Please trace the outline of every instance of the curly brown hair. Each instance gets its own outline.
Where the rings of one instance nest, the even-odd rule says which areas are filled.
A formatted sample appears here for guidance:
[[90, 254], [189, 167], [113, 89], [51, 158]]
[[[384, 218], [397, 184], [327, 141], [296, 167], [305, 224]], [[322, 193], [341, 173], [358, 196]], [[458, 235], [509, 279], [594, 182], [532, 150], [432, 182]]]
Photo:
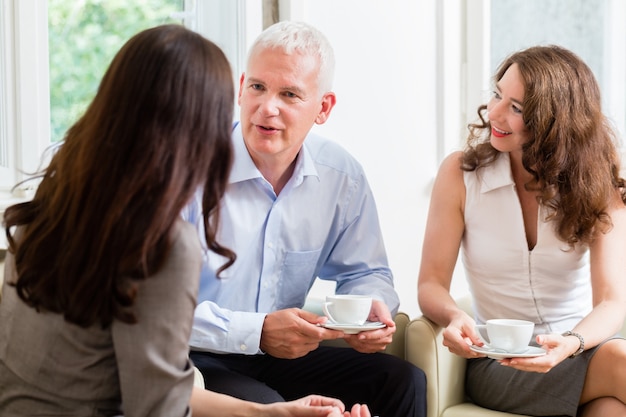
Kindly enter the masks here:
[[[67, 321], [83, 326], [99, 323], [105, 327], [115, 319], [130, 323], [137, 321], [131, 309], [136, 295], [136, 280], [147, 278], [159, 270], [172, 245], [170, 232], [182, 209], [201, 186], [204, 190], [204, 221], [209, 249], [227, 258], [226, 267], [234, 262], [235, 254], [215, 241], [220, 200], [225, 190], [232, 161], [231, 128], [234, 105], [234, 87], [230, 66], [223, 52], [213, 43], [180, 25], [165, 25], [143, 31], [131, 38], [116, 55], [103, 78], [95, 97], [83, 116], [68, 130], [62, 145], [40, 177], [41, 182], [32, 201], [12, 206], [5, 211], [4, 221], [10, 251], [14, 254], [17, 273], [16, 289], [21, 299], [33, 307], [63, 314]], [[14, 239], [17, 226], [20, 234]]]
[[[571, 245], [591, 242], [597, 232], [607, 232], [613, 226], [607, 209], [618, 188], [623, 202], [626, 203], [625, 181], [620, 176], [620, 160], [616, 134], [601, 109], [600, 89], [591, 70], [575, 53], [561, 47], [552, 45], [531, 47], [513, 54], [503, 61], [494, 76], [494, 82], [498, 82], [512, 64], [517, 65], [524, 87], [524, 94], [522, 116], [529, 133], [529, 140], [522, 147], [522, 162], [525, 169], [535, 177], [525, 185], [526, 189], [538, 191], [538, 202], [549, 209], [549, 219], [556, 221], [556, 230], [561, 239]], [[478, 109], [479, 121], [468, 126], [470, 132], [462, 159], [462, 170], [472, 171], [492, 163], [500, 153], [488, 142], [491, 127], [486, 115], [487, 105], [481, 105]]]

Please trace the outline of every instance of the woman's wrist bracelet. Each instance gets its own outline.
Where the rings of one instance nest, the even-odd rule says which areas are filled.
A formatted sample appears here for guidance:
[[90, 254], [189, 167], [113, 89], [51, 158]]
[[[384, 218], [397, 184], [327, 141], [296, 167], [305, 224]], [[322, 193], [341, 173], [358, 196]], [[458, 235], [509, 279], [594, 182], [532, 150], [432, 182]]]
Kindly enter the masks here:
[[584, 338], [579, 333], [573, 332], [568, 330], [561, 335], [564, 336], [573, 336], [578, 338], [580, 343], [578, 350], [571, 355], [570, 354], [569, 358], [573, 358], [581, 354], [584, 350], [585, 345], [584, 340]]

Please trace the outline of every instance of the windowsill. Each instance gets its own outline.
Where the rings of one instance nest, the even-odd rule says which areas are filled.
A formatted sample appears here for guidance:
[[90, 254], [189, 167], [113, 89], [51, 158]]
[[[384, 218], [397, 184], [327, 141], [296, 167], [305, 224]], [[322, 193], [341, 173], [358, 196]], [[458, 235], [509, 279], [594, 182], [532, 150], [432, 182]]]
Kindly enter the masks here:
[[[3, 224], [4, 214], [5, 209], [12, 205], [23, 202], [28, 201], [32, 196], [32, 192], [22, 191], [19, 190], [12, 192], [9, 190], [4, 190], [0, 189], [0, 224]], [[0, 250], [6, 250], [8, 246], [7, 245], [5, 232], [3, 226], [0, 231]]]
[[21, 192], [15, 192], [13, 193], [0, 190], [0, 215], [3, 215], [5, 209], [12, 205], [26, 201], [31, 200], [29, 199], [33, 197], [31, 193]]
[[10, 206], [21, 202], [28, 201], [28, 199], [26, 198], [18, 198], [16, 197], [6, 198], [2, 197], [0, 197], [0, 214], [3, 214], [6, 208]]

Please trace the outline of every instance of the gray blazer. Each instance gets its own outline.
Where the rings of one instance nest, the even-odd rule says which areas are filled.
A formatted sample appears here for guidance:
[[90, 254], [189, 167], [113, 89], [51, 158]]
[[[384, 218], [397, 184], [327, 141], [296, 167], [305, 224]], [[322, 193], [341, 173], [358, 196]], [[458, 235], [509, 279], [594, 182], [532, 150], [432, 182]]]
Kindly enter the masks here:
[[190, 416], [189, 401], [193, 384], [193, 368], [188, 358], [188, 344], [197, 294], [202, 255], [197, 232], [191, 225], [180, 220], [173, 230], [174, 245], [163, 267], [157, 274], [140, 282], [134, 309], [139, 323], [131, 325], [115, 321], [108, 328], [102, 329], [100, 325], [83, 328], [66, 322], [61, 315], [42, 311], [38, 312], [21, 301], [14, 288], [7, 284], [16, 280], [14, 258], [8, 253], [5, 263], [5, 276], [0, 303], [0, 408], [2, 415], [21, 416], [113, 416], [122, 414], [133, 417], [150, 416]]

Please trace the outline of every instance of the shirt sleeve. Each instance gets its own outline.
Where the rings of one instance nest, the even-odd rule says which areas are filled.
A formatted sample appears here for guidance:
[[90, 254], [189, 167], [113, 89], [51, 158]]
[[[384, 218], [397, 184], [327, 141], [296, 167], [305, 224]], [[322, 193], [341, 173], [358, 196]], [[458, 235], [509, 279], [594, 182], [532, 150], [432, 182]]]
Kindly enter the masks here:
[[190, 416], [189, 402], [193, 385], [193, 368], [188, 356], [188, 344], [196, 301], [201, 260], [200, 246], [196, 232], [192, 226], [180, 221], [175, 231], [176, 237], [169, 255], [162, 268], [157, 274], [138, 282], [138, 290], [133, 309], [138, 322], [132, 325], [115, 320], [112, 326], [113, 341], [118, 364], [123, 413], [128, 416]]
[[359, 294], [368, 295], [385, 302], [392, 315], [397, 313], [400, 303], [398, 295], [394, 288], [392, 271], [389, 267], [375, 202], [373, 195], [364, 174], [361, 174], [355, 182], [346, 207], [346, 218], [344, 227], [339, 235], [327, 260], [320, 272], [319, 278], [337, 282], [336, 293], [341, 294]]
[[203, 301], [196, 307], [190, 345], [193, 350], [205, 351], [217, 353], [233, 353], [253, 355], [263, 353], [260, 348], [260, 341], [263, 324], [266, 314], [262, 313], [233, 311], [222, 308], [210, 301]]
[[[214, 302], [205, 300], [200, 302], [195, 310], [191, 335], [189, 346], [194, 350], [218, 353], [233, 353], [254, 355], [262, 352], [260, 348], [261, 331], [266, 314], [262, 313], [234, 311], [219, 306]], [[181, 217], [196, 228], [196, 233], [200, 236], [204, 236], [204, 227], [202, 219], [202, 188], [196, 192], [193, 200], [182, 210]], [[203, 268], [207, 267], [206, 262], [208, 255], [205, 239], [200, 238], [203, 254]], [[199, 277], [207, 271], [203, 270]]]

